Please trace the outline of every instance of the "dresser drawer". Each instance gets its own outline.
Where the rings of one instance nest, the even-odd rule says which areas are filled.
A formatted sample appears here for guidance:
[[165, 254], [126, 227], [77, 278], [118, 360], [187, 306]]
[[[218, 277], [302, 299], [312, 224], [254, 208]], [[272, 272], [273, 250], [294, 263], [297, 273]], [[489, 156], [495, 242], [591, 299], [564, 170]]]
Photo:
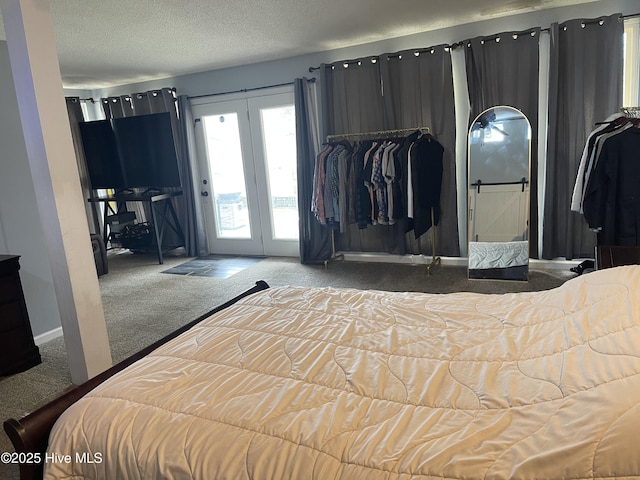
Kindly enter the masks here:
[[22, 292], [20, 284], [17, 275], [10, 276], [4, 276], [0, 277], [0, 304], [17, 299], [18, 299], [22, 296]]
[[[0, 334], [3, 334], [8, 331], [20, 328], [23, 323], [21, 309], [21, 305], [19, 301], [14, 301], [7, 303], [0, 303]], [[6, 341], [0, 340], [0, 347]]]
[[35, 344], [20, 282], [18, 256], [6, 255], [0, 255], [0, 376], [8, 375], [20, 372], [41, 363], [38, 347]]

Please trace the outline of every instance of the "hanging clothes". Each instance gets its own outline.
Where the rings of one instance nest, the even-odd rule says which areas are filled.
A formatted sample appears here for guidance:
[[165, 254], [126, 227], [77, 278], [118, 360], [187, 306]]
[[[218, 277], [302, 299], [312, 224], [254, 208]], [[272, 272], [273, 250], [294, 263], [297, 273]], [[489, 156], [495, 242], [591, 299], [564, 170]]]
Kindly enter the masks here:
[[591, 169], [588, 166], [592, 164], [596, 142], [600, 136], [608, 131], [612, 131], [617, 128], [614, 121], [624, 116], [620, 113], [616, 113], [608, 117], [603, 124], [599, 126], [589, 134], [582, 154], [572, 196], [571, 210], [579, 213], [583, 213], [583, 208], [582, 203], [584, 196], [584, 190], [586, 186], [585, 178], [589, 178], [587, 171]]
[[431, 211], [434, 215], [433, 224], [438, 226], [440, 214], [440, 199], [443, 171], [444, 147], [430, 135], [423, 135], [416, 140], [415, 145], [411, 152], [411, 178], [413, 189], [413, 213], [414, 233], [416, 239], [428, 231], [432, 224]]
[[[585, 147], [588, 156], [582, 179], [582, 203], [572, 204], [572, 208], [581, 206], [584, 217], [590, 228], [598, 233], [598, 244], [614, 246], [640, 246], [640, 119], [618, 117], [591, 135]], [[580, 171], [574, 192], [579, 187]]]
[[406, 232], [413, 230], [413, 196], [412, 181], [409, 166], [410, 150], [421, 133], [417, 130], [405, 138], [398, 152], [397, 157], [400, 174], [399, 190], [398, 197], [400, 198], [399, 209], [396, 213], [396, 218], [407, 218], [406, 228]]
[[312, 211], [320, 223], [345, 232], [348, 225], [356, 222], [359, 229], [365, 229], [372, 225], [392, 225], [403, 219], [407, 219], [407, 231], [414, 230], [417, 239], [432, 226], [432, 208], [434, 215], [434, 224], [438, 225], [443, 167], [443, 147], [434, 137], [417, 130], [406, 137], [382, 138], [351, 143], [343, 141], [327, 143], [316, 159], [312, 205]]
[[324, 208], [324, 187], [326, 174], [325, 163], [327, 157], [333, 149], [332, 145], [327, 144], [317, 156], [315, 161], [313, 183], [313, 191], [311, 205], [311, 210], [318, 222], [323, 225], [326, 225], [326, 218]]

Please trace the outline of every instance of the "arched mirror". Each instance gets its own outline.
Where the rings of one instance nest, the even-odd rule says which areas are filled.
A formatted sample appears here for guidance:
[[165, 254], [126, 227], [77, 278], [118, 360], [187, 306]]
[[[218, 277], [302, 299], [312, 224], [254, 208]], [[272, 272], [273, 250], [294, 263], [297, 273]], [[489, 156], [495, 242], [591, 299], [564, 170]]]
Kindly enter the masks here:
[[531, 139], [531, 128], [528, 120], [522, 112], [510, 106], [498, 106], [486, 110], [476, 117], [470, 129], [468, 139], [468, 234], [469, 279], [528, 280], [529, 240], [528, 235]]

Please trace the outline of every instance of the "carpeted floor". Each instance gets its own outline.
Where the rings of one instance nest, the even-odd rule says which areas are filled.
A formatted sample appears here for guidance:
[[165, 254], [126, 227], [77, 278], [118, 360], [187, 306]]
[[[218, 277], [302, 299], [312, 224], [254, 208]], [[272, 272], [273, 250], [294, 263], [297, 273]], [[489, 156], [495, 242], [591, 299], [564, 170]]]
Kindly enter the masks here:
[[[499, 293], [542, 290], [556, 287], [576, 275], [568, 270], [531, 271], [529, 282], [481, 281], [468, 280], [466, 268], [457, 266], [442, 266], [433, 268], [433, 275], [426, 275], [426, 267], [403, 264], [347, 262], [334, 262], [326, 269], [321, 265], [301, 265], [296, 258], [237, 259], [221, 257], [197, 259], [166, 255], [164, 265], [158, 265], [154, 255], [144, 255], [127, 253], [109, 255], [109, 274], [100, 277], [100, 286], [114, 364], [127, 357], [252, 286], [258, 280], [264, 280], [271, 285], [331, 286], [394, 291], [414, 291], [432, 293], [447, 293], [457, 291], [473, 291], [481, 293]], [[23, 373], [0, 379], [0, 419], [20, 417], [57, 396], [71, 384], [63, 338], [58, 338], [40, 346], [43, 363]], [[17, 468], [0, 464], [0, 479], [17, 479]], [[4, 431], [0, 435], [0, 452], [13, 451]], [[236, 267], [221, 268], [224, 260], [235, 260]], [[220, 275], [213, 274], [217, 262]], [[208, 269], [212, 275], [204, 274]]]

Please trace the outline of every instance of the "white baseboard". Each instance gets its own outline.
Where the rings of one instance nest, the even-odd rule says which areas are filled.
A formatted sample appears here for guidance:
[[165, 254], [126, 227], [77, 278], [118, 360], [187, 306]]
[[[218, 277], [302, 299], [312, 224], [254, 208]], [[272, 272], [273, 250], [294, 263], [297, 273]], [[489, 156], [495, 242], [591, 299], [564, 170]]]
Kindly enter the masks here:
[[39, 346], [49, 341], [62, 336], [63, 335], [62, 326], [57, 328], [49, 331], [34, 337], [34, 341], [37, 346]]
[[[379, 253], [359, 252], [337, 252], [343, 254], [345, 261], [376, 262], [379, 263], [394, 263], [420, 265], [427, 265], [432, 262], [432, 255], [416, 255], [412, 254], [404, 255]], [[531, 269], [554, 269], [563, 270], [579, 264], [583, 260], [544, 260], [530, 259], [529, 264]], [[465, 257], [441, 257], [441, 265], [464, 266], [468, 266], [468, 259]]]
[[[354, 261], [380, 263], [395, 263], [421, 265], [428, 265], [432, 260], [432, 256], [428, 255], [416, 255], [412, 254], [404, 255], [379, 253], [359, 252], [338, 252], [344, 255], [345, 261]], [[442, 264], [451, 265], [466, 265], [467, 261], [466, 258], [454, 257], [442, 257], [441, 260]]]

